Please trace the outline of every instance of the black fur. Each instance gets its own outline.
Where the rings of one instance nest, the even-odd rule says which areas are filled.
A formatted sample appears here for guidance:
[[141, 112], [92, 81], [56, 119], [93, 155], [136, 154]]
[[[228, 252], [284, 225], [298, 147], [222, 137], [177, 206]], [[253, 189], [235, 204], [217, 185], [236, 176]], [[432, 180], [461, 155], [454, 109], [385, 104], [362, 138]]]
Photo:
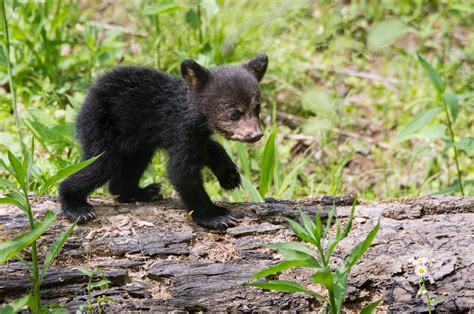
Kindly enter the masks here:
[[178, 78], [152, 69], [140, 67], [124, 67], [118, 68], [100, 78], [90, 89], [77, 119], [77, 136], [82, 146], [84, 160], [102, 154], [94, 163], [67, 178], [60, 186], [59, 193], [62, 210], [69, 219], [84, 222], [95, 217], [94, 208], [87, 203], [87, 197], [92, 191], [108, 182], [110, 192], [123, 202], [138, 201], [150, 201], [160, 199], [159, 184], [153, 184], [141, 189], [138, 185], [139, 180], [157, 148], [164, 148], [169, 155], [168, 176], [187, 208], [191, 210], [194, 221], [204, 227], [211, 229], [223, 229], [236, 224], [236, 220], [230, 216], [227, 210], [212, 203], [203, 186], [201, 172], [202, 166], [208, 166], [216, 176], [223, 188], [232, 190], [240, 185], [240, 177], [237, 168], [221, 145], [209, 138], [215, 130], [229, 138], [249, 142], [255, 142], [262, 137], [258, 117], [260, 93], [258, 83], [265, 73], [268, 61], [266, 54], [262, 54], [240, 66], [223, 66], [208, 70], [191, 60], [183, 61], [181, 68], [183, 78]]

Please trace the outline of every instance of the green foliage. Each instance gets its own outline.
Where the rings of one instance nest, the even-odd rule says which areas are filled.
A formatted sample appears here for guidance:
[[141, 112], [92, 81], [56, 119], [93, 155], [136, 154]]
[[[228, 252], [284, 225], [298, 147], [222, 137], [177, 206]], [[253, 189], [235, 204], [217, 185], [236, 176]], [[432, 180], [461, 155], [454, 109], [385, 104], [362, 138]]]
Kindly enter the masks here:
[[[288, 218], [291, 228], [296, 236], [314, 248], [298, 242], [268, 244], [268, 247], [276, 250], [283, 256], [284, 261], [269, 267], [251, 276], [251, 278], [257, 279], [277, 274], [287, 269], [297, 267], [311, 268], [314, 272], [310, 279], [311, 283], [324, 286], [327, 290], [327, 296], [320, 295], [292, 281], [272, 280], [265, 282], [255, 282], [248, 284], [263, 289], [290, 292], [302, 292], [321, 299], [329, 304], [330, 313], [341, 313], [343, 300], [346, 292], [348, 275], [351, 269], [362, 257], [369, 248], [379, 231], [380, 221], [371, 229], [363, 241], [354, 247], [340, 267], [334, 270], [329, 267], [333, 252], [338, 243], [348, 236], [352, 225], [357, 200], [355, 200], [346, 226], [343, 232], [339, 219], [336, 219], [336, 232], [332, 238], [328, 236], [335, 209], [332, 206], [325, 227], [318, 212], [314, 221], [301, 211], [300, 215], [302, 224]], [[364, 308], [363, 313], [371, 313], [381, 301], [379, 300], [368, 305]]]
[[[12, 152], [8, 151], [8, 155], [9, 165], [0, 159], [0, 165], [15, 179], [16, 183], [1, 179], [0, 186], [5, 196], [0, 199], [0, 203], [14, 205], [23, 211], [28, 217], [30, 230], [12, 239], [0, 243], [0, 265], [13, 258], [15, 258], [26, 265], [31, 272], [30, 277], [33, 287], [33, 294], [21, 298], [14, 301], [2, 310], [6, 313], [17, 312], [27, 305], [33, 312], [38, 313], [50, 310], [57, 312], [62, 309], [56, 306], [53, 308], [41, 305], [40, 286], [44, 277], [55, 257], [71, 234], [76, 225], [75, 223], [68, 228], [53, 242], [48, 251], [44, 260], [42, 267], [40, 266], [36, 240], [56, 221], [56, 214], [51, 211], [47, 211], [41, 221], [33, 216], [28, 193], [32, 178], [31, 174], [33, 166], [33, 162], [34, 140], [32, 140], [31, 147], [23, 161], [16, 157]], [[44, 191], [52, 185], [56, 184], [65, 177], [85, 167], [97, 159], [97, 157], [87, 161], [59, 170], [58, 173], [46, 181], [37, 183], [40, 191]], [[20, 256], [23, 250], [28, 247], [31, 247], [31, 264]]]
[[95, 289], [99, 288], [102, 292], [106, 291], [110, 283], [110, 282], [106, 277], [104, 273], [101, 269], [97, 267], [92, 270], [85, 268], [81, 267], [77, 269], [88, 277], [87, 291], [88, 295], [88, 304], [85, 306], [81, 306], [80, 309], [81, 311], [86, 310], [90, 313], [96, 313], [94, 312], [102, 313], [101, 304], [105, 302], [113, 302], [113, 300], [105, 295], [100, 296], [96, 301], [95, 306], [92, 301], [92, 294]]
[[[454, 155], [454, 161], [457, 173], [457, 181], [452, 183], [452, 192], [459, 191], [463, 195], [465, 194], [464, 189], [463, 176], [460, 168], [459, 155], [458, 151], [459, 145], [469, 156], [469, 148], [470, 142], [469, 138], [461, 138], [456, 144], [454, 129], [454, 125], [458, 117], [460, 108], [459, 109], [458, 97], [456, 93], [452, 92], [446, 92], [446, 84], [440, 73], [422, 57], [418, 54], [418, 59], [437, 92], [437, 96], [434, 102], [439, 105], [432, 108], [428, 108], [416, 114], [414, 118], [401, 130], [395, 139], [393, 143], [399, 143], [414, 137], [418, 137], [429, 141], [433, 141], [442, 138], [445, 144], [444, 151], [452, 147]], [[433, 121], [439, 113], [445, 111], [444, 126], [437, 124], [428, 126], [429, 123]], [[445, 135], [445, 130], [449, 130], [449, 135]], [[424, 128], [424, 132], [418, 132]], [[450, 165], [448, 162], [448, 169]]]
[[[51, 177], [49, 173], [80, 160], [79, 146], [74, 139], [74, 120], [88, 87], [99, 76], [119, 64], [138, 64], [158, 68], [179, 76], [179, 63], [186, 58], [193, 58], [207, 66], [228, 63], [238, 64], [264, 50], [270, 57], [269, 71], [262, 82], [262, 118], [267, 141], [256, 145], [228, 143], [228, 151], [239, 160], [242, 175], [247, 179], [243, 188], [232, 192], [223, 191], [213, 176], [206, 178], [211, 198], [240, 201], [258, 200], [254, 192], [258, 191], [259, 197], [298, 198], [318, 194], [360, 193], [366, 198], [411, 196], [442, 191], [456, 193], [463, 184], [464, 194], [472, 194], [474, 186], [465, 183], [473, 181], [472, 142], [473, 123], [472, 63], [466, 61], [473, 58], [470, 12], [474, 11], [474, 3], [407, 1], [395, 6], [390, 1], [368, 2], [248, 1], [118, 0], [99, 8], [95, 2], [33, 1], [2, 1], [0, 64], [0, 118], [0, 156], [6, 161], [8, 149], [19, 156], [32, 134], [39, 144], [34, 156], [38, 168], [31, 171], [36, 183], [30, 186], [31, 191], [39, 193], [39, 183]], [[418, 113], [438, 107], [444, 109], [446, 103], [455, 133], [454, 140], [450, 139], [450, 129], [440, 113], [413, 132], [405, 128]], [[159, 153], [143, 179], [145, 184], [166, 177], [166, 155]], [[454, 147], [460, 152], [456, 159], [462, 172], [462, 181], [453, 177]], [[442, 97], [433, 102], [433, 88], [426, 86], [431, 80]], [[270, 134], [278, 129], [272, 158]], [[401, 145], [386, 145], [396, 137], [395, 132], [402, 135], [396, 138]], [[172, 188], [165, 184], [165, 194], [171, 195]], [[53, 185], [43, 192], [57, 193]], [[0, 178], [11, 179], [7, 173], [2, 172]], [[416, 54], [427, 56], [416, 60]]]

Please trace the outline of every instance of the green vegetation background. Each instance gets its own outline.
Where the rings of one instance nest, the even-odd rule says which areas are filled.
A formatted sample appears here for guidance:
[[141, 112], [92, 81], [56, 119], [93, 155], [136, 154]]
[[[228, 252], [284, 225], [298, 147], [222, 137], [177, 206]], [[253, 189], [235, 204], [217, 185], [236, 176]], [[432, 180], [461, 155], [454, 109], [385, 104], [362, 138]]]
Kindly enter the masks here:
[[[263, 197], [298, 198], [321, 194], [359, 193], [365, 199], [384, 198], [458, 192], [457, 176], [452, 145], [457, 146], [465, 194], [474, 195], [474, 115], [474, 3], [470, 1], [232, 1], [199, 0], [195, 1], [61, 1], [27, 2], [5, 1], [10, 38], [10, 56], [24, 142], [29, 143], [32, 136], [36, 139], [34, 182], [43, 181], [57, 170], [80, 160], [80, 148], [74, 137], [74, 119], [88, 88], [97, 77], [118, 65], [137, 64], [152, 67], [178, 75], [180, 62], [191, 57], [207, 67], [230, 62], [236, 64], [265, 51], [270, 59], [268, 72], [261, 85], [263, 93], [262, 115], [266, 136], [260, 144], [248, 146], [220, 139], [239, 165], [243, 176], [243, 188], [233, 192], [224, 192], [209, 172], [205, 173], [207, 189], [216, 200], [258, 200]], [[0, 62], [0, 155], [4, 160], [8, 149], [19, 155], [21, 151], [12, 112], [12, 95], [8, 82], [5, 31], [2, 23]], [[442, 114], [426, 117], [414, 127], [413, 122], [429, 109], [440, 105], [436, 91], [417, 58], [419, 53], [440, 72], [450, 90], [457, 94], [459, 114], [454, 124], [455, 139], [452, 143]], [[142, 180], [143, 184], [166, 181], [166, 153], [158, 152]], [[170, 185], [165, 183], [164, 195], [169, 197], [174, 193]], [[0, 169], [0, 178], [8, 174]], [[96, 193], [106, 193], [103, 188]]]

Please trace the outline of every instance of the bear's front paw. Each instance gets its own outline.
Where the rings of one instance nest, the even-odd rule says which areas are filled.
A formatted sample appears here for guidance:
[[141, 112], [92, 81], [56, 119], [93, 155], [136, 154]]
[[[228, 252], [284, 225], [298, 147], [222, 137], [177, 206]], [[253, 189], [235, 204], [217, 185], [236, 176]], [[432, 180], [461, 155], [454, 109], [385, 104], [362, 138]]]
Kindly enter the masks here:
[[229, 190], [231, 190], [237, 188], [241, 183], [241, 178], [236, 167], [230, 167], [232, 168], [228, 168], [224, 175], [219, 178], [218, 179], [220, 184], [222, 188]]
[[207, 229], [216, 230], [224, 230], [228, 228], [236, 226], [238, 222], [235, 218], [231, 216], [227, 209], [216, 205], [214, 207], [211, 211], [200, 212], [202, 211], [193, 211], [191, 215], [194, 221], [199, 225]]

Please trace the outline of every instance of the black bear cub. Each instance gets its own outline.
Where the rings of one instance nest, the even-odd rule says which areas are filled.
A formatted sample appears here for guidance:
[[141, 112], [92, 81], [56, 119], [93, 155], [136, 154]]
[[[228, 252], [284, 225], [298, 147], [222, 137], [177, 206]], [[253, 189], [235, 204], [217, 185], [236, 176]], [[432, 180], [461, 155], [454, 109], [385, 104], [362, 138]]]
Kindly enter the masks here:
[[87, 196], [95, 189], [108, 182], [109, 190], [120, 202], [151, 201], [161, 199], [160, 184], [152, 184], [144, 188], [139, 187], [138, 183], [145, 169], [150, 162], [156, 149], [164, 148], [169, 156], [167, 171], [170, 180], [197, 224], [209, 229], [224, 229], [237, 223], [225, 208], [213, 204], [203, 186], [201, 171], [203, 166], [209, 167], [224, 189], [233, 189], [239, 186], [240, 178], [237, 168], [220, 144], [209, 138], [216, 131], [229, 139], [252, 143], [263, 137], [259, 122], [260, 100], [259, 82], [266, 72], [268, 61], [267, 54], [260, 54], [255, 58], [239, 66], [226, 65], [208, 69], [191, 60], [184, 61], [181, 65], [182, 79], [168, 74], [144, 67], [120, 67], [98, 79], [89, 91], [77, 119], [77, 136], [82, 146], [84, 160], [102, 154], [95, 162], [64, 180], [59, 187], [59, 197], [63, 212], [71, 220], [83, 223], [95, 217], [95, 210], [87, 201]]

